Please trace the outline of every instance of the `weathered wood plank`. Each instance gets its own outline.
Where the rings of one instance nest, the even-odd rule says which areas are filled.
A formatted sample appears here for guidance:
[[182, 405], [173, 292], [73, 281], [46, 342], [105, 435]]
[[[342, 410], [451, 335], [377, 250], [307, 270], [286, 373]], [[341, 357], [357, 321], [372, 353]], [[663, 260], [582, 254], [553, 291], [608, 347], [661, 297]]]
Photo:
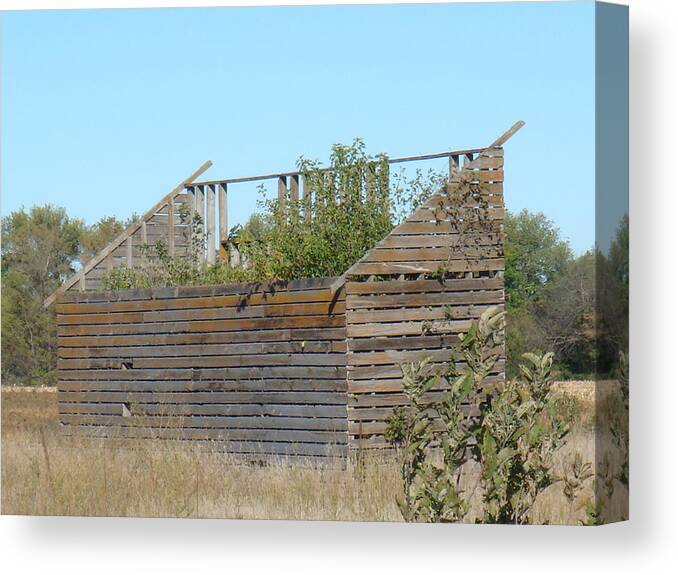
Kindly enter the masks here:
[[[219, 403], [199, 404], [184, 403], [180, 404], [143, 404], [143, 412], [149, 415], [197, 416], [236, 416], [241, 417], [248, 416], [261, 418], [266, 417], [345, 419], [347, 411], [345, 405], [305, 405], [283, 404], [235, 404]], [[60, 402], [59, 407], [60, 414], [121, 414], [123, 403], [74, 403]]]
[[87, 403], [98, 402], [136, 403], [141, 404], [201, 403], [206, 404], [222, 403], [235, 404], [298, 404], [321, 405], [346, 405], [346, 394], [341, 392], [290, 392], [286, 391], [276, 392], [175, 392], [108, 392], [88, 391], [86, 392], [60, 392], [59, 401], [70, 402], [83, 402]]
[[[134, 415], [127, 417], [121, 415], [85, 414], [63, 414], [59, 416], [62, 423], [70, 425], [97, 425], [131, 427], [172, 428], [219, 428], [232, 433], [236, 430], [248, 430], [253, 431], [251, 439], [258, 439], [269, 430], [282, 432], [313, 431], [345, 432], [348, 428], [346, 419], [281, 417], [197, 416], [190, 415], [180, 416], [140, 416]], [[242, 433], [241, 438], [250, 436]]]
[[467, 260], [474, 261], [478, 259], [497, 258], [503, 256], [503, 250], [501, 246], [464, 245], [434, 248], [381, 248], [372, 250], [365, 259], [365, 262], [410, 262], [414, 263], [428, 261], [443, 261], [448, 260], [452, 261]]
[[496, 233], [482, 233], [459, 235], [461, 234], [424, 234], [394, 235], [386, 237], [375, 250], [379, 252], [385, 249], [410, 248], [453, 247], [472, 243], [478, 246], [500, 246], [501, 240], [498, 230]]
[[215, 190], [213, 186], [206, 186], [207, 202], [206, 240], [207, 246], [207, 262], [210, 264], [214, 264], [216, 260], [215, 241], [216, 243], [215, 228]]
[[361, 309], [417, 307], [425, 306], [462, 304], [495, 304], [503, 301], [503, 292], [499, 290], [487, 291], [465, 292], [453, 292], [425, 293], [370, 295], [348, 295], [346, 304], [349, 311]]
[[334, 379], [345, 376], [346, 369], [342, 366], [284, 366], [209, 368], [136, 369], [100, 369], [78, 370], [58, 370], [58, 375], [60, 380], [144, 380], [161, 380], [238, 379], [275, 378], [301, 378]]
[[239, 342], [313, 341], [324, 340], [340, 341], [346, 338], [346, 331], [344, 326], [337, 328], [290, 328], [244, 332], [240, 331], [213, 333], [150, 334], [110, 336], [104, 335], [63, 337], [59, 339], [59, 347], [94, 347], [121, 346], [203, 344], [219, 344]]
[[470, 328], [472, 321], [445, 321], [437, 322], [432, 326], [427, 325], [429, 322], [411, 322], [391, 323], [387, 324], [377, 323], [354, 325], [352, 324], [347, 327], [347, 337], [351, 338], [360, 337], [399, 336], [413, 335], [420, 336], [427, 332], [438, 334], [442, 334], [465, 333]]
[[65, 359], [90, 358], [114, 358], [169, 357], [184, 356], [188, 357], [201, 356], [254, 355], [266, 353], [278, 354], [283, 353], [344, 353], [346, 349], [346, 341], [319, 340], [315, 341], [258, 342], [250, 343], [212, 344], [200, 344], [196, 345], [186, 344], [169, 345], [102, 347], [59, 347], [58, 352], [59, 357]]
[[457, 272], [484, 271], [496, 271], [504, 269], [504, 263], [503, 258], [498, 258], [479, 261], [471, 260], [456, 260], [450, 261], [442, 260], [420, 261], [408, 263], [395, 262], [383, 263], [374, 263], [368, 262], [362, 263], [354, 269], [352, 275], [364, 275], [393, 274], [399, 273], [403, 274], [422, 273]]
[[219, 184], [218, 186], [219, 194], [218, 192], [219, 215], [219, 225], [220, 245], [223, 246], [227, 245], [228, 241], [229, 228], [228, 227], [228, 209], [227, 186], [226, 184]]
[[341, 443], [346, 441], [346, 434], [341, 432], [306, 430], [244, 429], [235, 429], [213, 428], [206, 429], [194, 428], [165, 428], [109, 426], [102, 426], [108, 429], [115, 429], [117, 434], [121, 437], [142, 437], [177, 438], [185, 437], [193, 439], [202, 438], [209, 438], [230, 441], [263, 441], [313, 443]]
[[[280, 293], [314, 290], [320, 290], [330, 287], [339, 278], [333, 277], [324, 277], [320, 278], [305, 278], [294, 280], [279, 280], [256, 283], [243, 283], [218, 285], [131, 289], [99, 292], [88, 292], [84, 293], [70, 292], [63, 294], [60, 303], [78, 303], [76, 304], [145, 301], [184, 298], [201, 298], [219, 296], [235, 295], [246, 297], [262, 294], [265, 298]], [[333, 297], [331, 294], [324, 297]]]
[[368, 295], [377, 294], [434, 293], [460, 291], [499, 290], [503, 289], [503, 278], [488, 278], [454, 279], [449, 278], [445, 279], [399, 280], [364, 282], [346, 282], [346, 295], [354, 295], [363, 294]]
[[114, 324], [137, 323], [159, 323], [181, 321], [192, 321], [218, 319], [291, 317], [324, 315], [328, 316], [344, 314], [346, 304], [342, 301], [338, 302], [299, 303], [272, 305], [257, 305], [205, 308], [197, 308], [189, 310], [171, 310], [85, 314], [70, 314], [57, 316], [57, 325], [61, 326], [72, 325]]
[[57, 326], [57, 336], [113, 335], [192, 333], [221, 332], [229, 331], [278, 329], [293, 328], [311, 328], [340, 327], [345, 325], [345, 318], [341, 316], [308, 316], [273, 318], [208, 320], [138, 324], [75, 325]]
[[337, 298], [332, 299], [327, 290], [318, 289], [295, 292], [281, 291], [274, 293], [264, 293], [221, 295], [185, 298], [181, 297], [146, 300], [135, 300], [105, 303], [69, 303], [57, 304], [57, 311], [58, 315], [75, 314], [102, 313], [114, 313], [136, 311], [186, 310], [204, 308], [215, 308], [234, 307], [238, 309], [262, 305], [271, 305], [313, 303], [339, 303], [343, 301], [343, 294], [338, 294]]
[[438, 307], [415, 307], [409, 308], [387, 309], [368, 311], [362, 309], [347, 312], [347, 320], [353, 325], [368, 323], [374, 323], [406, 321], [439, 320], [450, 318], [457, 319], [478, 318], [482, 312], [495, 304], [489, 304], [487, 305], [459, 306], [451, 307], [447, 305], [442, 305]]
[[[58, 383], [59, 392], [82, 391], [168, 392], [229, 391], [235, 392], [240, 391], [262, 392], [271, 391], [301, 391], [342, 392], [347, 390], [347, 381], [345, 376], [334, 379], [323, 379], [305, 378], [289, 379], [268, 377], [264, 379], [226, 379], [180, 380], [117, 380], [113, 379], [99, 380], [63, 380]], [[65, 401], [67, 396], [60, 396], [59, 401]]]
[[131, 357], [127, 358], [85, 359], [58, 359], [57, 366], [59, 370], [120, 369], [123, 364], [128, 363], [132, 364], [133, 368], [143, 370], [151, 369], [190, 368], [195, 369], [213, 367], [252, 367], [275, 366], [301, 366], [315, 367], [345, 365], [347, 360], [344, 354], [316, 354], [312, 353], [280, 354], [265, 353], [256, 355], [205, 356], [195, 356], [150, 358], [146, 357], [142, 358]]

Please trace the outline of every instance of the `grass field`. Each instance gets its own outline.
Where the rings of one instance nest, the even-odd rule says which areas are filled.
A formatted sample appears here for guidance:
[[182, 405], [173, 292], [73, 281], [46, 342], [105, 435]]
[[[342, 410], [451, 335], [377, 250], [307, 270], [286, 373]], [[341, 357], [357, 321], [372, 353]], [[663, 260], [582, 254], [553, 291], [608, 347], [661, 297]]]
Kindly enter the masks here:
[[[402, 521], [395, 499], [401, 488], [397, 462], [366, 458], [362, 465], [344, 468], [289, 466], [281, 462], [264, 466], [242, 463], [223, 454], [198, 449], [188, 444], [171, 444], [160, 441], [145, 441], [122, 448], [113, 448], [104, 443], [81, 442], [59, 435], [56, 395], [53, 391], [2, 390], [2, 514], [30, 515], [122, 516], [375, 521]], [[559, 452], [556, 467], [563, 471], [577, 451], [587, 461], [601, 460], [602, 451], [608, 452], [612, 466], [618, 465], [619, 459], [604, 436], [596, 438], [592, 406], [587, 403], [588, 394], [579, 389], [571, 405], [574, 430], [568, 443]], [[561, 484], [553, 485], [539, 497], [532, 520], [538, 523], [577, 524], [586, 518], [585, 503], [593, 498], [594, 480], [588, 479], [573, 502], [564, 496]], [[612, 479], [605, 489], [598, 488], [604, 518], [609, 521], [628, 517], [626, 487]]]

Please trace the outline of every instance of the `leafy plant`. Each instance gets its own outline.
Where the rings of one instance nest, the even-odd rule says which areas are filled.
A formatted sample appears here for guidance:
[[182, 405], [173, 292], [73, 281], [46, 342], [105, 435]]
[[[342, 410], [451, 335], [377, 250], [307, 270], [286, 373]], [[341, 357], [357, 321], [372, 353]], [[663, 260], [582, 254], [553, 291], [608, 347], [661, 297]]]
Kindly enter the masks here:
[[[568, 426], [558, 415], [551, 387], [552, 354], [525, 354], [519, 378], [504, 382], [491, 377], [496, 371], [505, 325], [505, 313], [495, 306], [485, 311], [453, 349], [450, 360], [442, 371], [434, 368], [428, 359], [403, 366], [403, 387], [409, 406], [388, 420], [387, 437], [399, 439], [404, 494], [397, 502], [406, 521], [461, 521], [468, 517], [471, 496], [460, 488], [463, 467], [470, 461], [479, 464], [483, 508], [481, 520], [488, 523], [527, 523], [538, 495], [555, 482], [562, 481], [571, 496], [588, 477], [589, 468], [576, 458], [568, 475], [559, 478], [554, 471], [554, 454], [563, 445]], [[446, 387], [439, 400], [429, 392]], [[472, 416], [469, 408], [477, 405], [480, 414]], [[465, 367], [460, 373], [455, 366], [459, 359]]]

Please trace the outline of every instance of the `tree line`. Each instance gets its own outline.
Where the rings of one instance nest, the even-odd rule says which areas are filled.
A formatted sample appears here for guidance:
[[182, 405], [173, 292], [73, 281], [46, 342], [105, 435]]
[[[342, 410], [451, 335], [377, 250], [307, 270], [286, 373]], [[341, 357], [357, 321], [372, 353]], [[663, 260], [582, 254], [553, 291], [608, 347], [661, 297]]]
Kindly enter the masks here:
[[[537, 349], [553, 351], [560, 377], [576, 378], [595, 373], [612, 373], [618, 350], [628, 350], [628, 217], [623, 217], [608, 253], [604, 254], [592, 249], [581, 255], [574, 255], [567, 241], [563, 239], [556, 225], [544, 215], [523, 210], [517, 213], [507, 213], [505, 224], [506, 294], [508, 370], [514, 375], [524, 352]], [[4, 384], [54, 384], [56, 364], [56, 336], [53, 311], [43, 309], [42, 301], [66, 279], [124, 229], [129, 222], [106, 216], [91, 226], [69, 216], [64, 208], [46, 205], [13, 212], [2, 218], [2, 380]], [[216, 274], [215, 280], [228, 280]]]

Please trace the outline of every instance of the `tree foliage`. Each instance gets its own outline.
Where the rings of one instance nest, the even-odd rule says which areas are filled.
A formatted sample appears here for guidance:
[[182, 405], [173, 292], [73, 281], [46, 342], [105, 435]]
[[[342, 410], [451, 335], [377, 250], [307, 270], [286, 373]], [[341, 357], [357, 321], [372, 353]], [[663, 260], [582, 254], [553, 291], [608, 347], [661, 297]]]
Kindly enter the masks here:
[[78, 219], [69, 217], [63, 208], [47, 205], [33, 207], [28, 211], [21, 209], [2, 218], [2, 383], [28, 384], [51, 384], [55, 382], [56, 359], [56, 333], [53, 311], [43, 308], [43, 300], [69, 276], [75, 272], [86, 254], [107, 242], [113, 230], [121, 229], [123, 224], [111, 217], [89, 227]]
[[563, 272], [573, 256], [567, 242], [560, 238], [560, 233], [554, 223], [541, 213], [531, 213], [524, 209], [516, 214], [507, 213], [505, 223], [505, 276], [507, 305], [509, 309], [522, 308], [538, 299], [544, 287]]
[[506, 258], [507, 340], [507, 373], [516, 376], [523, 352], [536, 349], [551, 349], [562, 377], [612, 373], [617, 362], [619, 352], [628, 349], [628, 280], [629, 276], [628, 241], [628, 215], [622, 218], [608, 254], [594, 248], [574, 258], [554, 223], [541, 214], [533, 214], [523, 211], [516, 215], [508, 214], [506, 221], [505, 253]]
[[356, 140], [351, 146], [337, 145], [332, 147], [328, 169], [316, 162], [301, 158], [298, 165], [308, 186], [313, 192], [308, 198], [295, 200], [288, 195], [281, 205], [278, 199], [261, 201], [261, 206], [266, 216], [258, 234], [250, 234], [242, 238], [241, 249], [254, 276], [260, 279], [283, 279], [340, 275], [361, 257], [390, 231], [393, 225], [390, 209], [388, 163], [385, 156], [367, 156], [362, 140]]

